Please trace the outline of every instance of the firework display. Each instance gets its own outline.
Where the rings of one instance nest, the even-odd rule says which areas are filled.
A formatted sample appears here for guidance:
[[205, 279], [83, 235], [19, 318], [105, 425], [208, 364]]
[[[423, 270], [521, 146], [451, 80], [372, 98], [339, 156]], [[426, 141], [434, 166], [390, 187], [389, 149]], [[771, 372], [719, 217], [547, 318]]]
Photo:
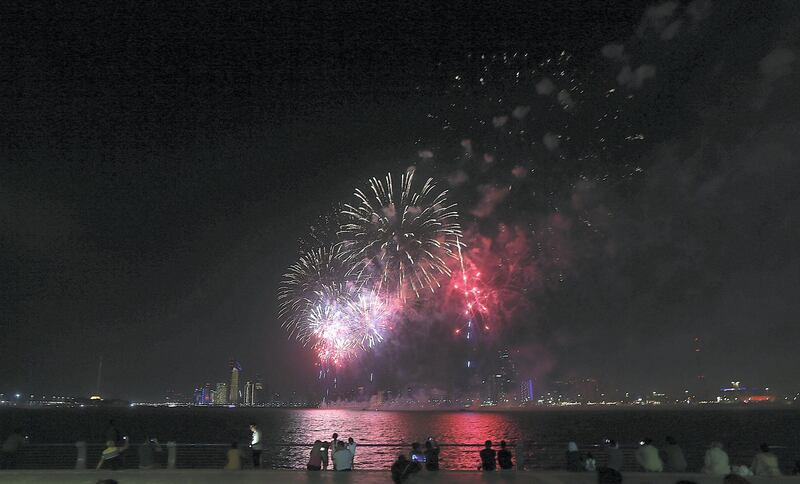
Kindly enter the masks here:
[[336, 244], [311, 250], [300, 257], [299, 261], [290, 266], [284, 277], [278, 292], [279, 308], [279, 316], [290, 335], [307, 344], [312, 334], [307, 323], [311, 312], [319, 309], [319, 302], [328, 300], [339, 301], [351, 287], [358, 286], [358, 282], [353, 275], [347, 262], [341, 251], [340, 245]]
[[441, 279], [451, 274], [450, 264], [456, 260], [460, 228], [454, 204], [447, 204], [447, 190], [439, 191], [432, 179], [428, 179], [419, 191], [414, 191], [414, 174], [413, 170], [402, 175], [399, 187], [395, 186], [390, 173], [383, 182], [375, 178], [371, 179], [369, 190], [357, 189], [355, 193], [358, 203], [354, 205], [346, 204], [342, 213], [347, 218], [341, 227], [344, 252], [360, 278], [370, 278], [378, 293], [395, 296], [402, 300], [420, 296], [421, 291], [431, 291], [440, 286]]
[[280, 306], [279, 315], [290, 336], [314, 348], [321, 362], [335, 366], [382, 342], [394, 317], [400, 310], [403, 302], [424, 292], [433, 292], [452, 272], [458, 261], [460, 229], [455, 205], [447, 202], [446, 191], [438, 190], [433, 180], [429, 178], [419, 190], [415, 190], [413, 171], [400, 176], [400, 187], [395, 187], [391, 173], [383, 182], [376, 179], [370, 181], [370, 191], [355, 190], [357, 205], [346, 204], [341, 213], [344, 220], [338, 232], [339, 240], [304, 253], [284, 276], [278, 295]]
[[[339, 365], [393, 337], [393, 328], [409, 318], [432, 324], [444, 324], [474, 350], [478, 339], [488, 342], [530, 313], [534, 291], [556, 289], [564, 284], [576, 250], [569, 244], [576, 229], [601, 238], [603, 224], [613, 214], [594, 200], [593, 187], [618, 184], [641, 173], [634, 160], [643, 135], [630, 121], [629, 111], [635, 95], [616, 86], [614, 77], [599, 77], [595, 71], [579, 72], [568, 52], [537, 61], [522, 52], [470, 56], [453, 67], [439, 66], [448, 86], [440, 103], [431, 105], [415, 147], [421, 169], [438, 174], [438, 178], [416, 179], [414, 165], [398, 177], [370, 178], [366, 187], [354, 190], [354, 200], [335, 205], [319, 223], [311, 225], [300, 261], [290, 267], [279, 292], [281, 317], [289, 333], [315, 350], [321, 362]], [[456, 208], [455, 199], [463, 209], [462, 215]]]

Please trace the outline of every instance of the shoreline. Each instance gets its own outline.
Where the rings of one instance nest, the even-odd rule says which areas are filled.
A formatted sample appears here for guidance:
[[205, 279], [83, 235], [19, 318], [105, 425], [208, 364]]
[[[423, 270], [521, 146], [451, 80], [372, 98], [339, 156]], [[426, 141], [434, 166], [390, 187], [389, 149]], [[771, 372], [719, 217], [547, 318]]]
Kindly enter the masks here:
[[[386, 471], [322, 472], [311, 472], [303, 470], [281, 470], [233, 471], [196, 469], [198, 470], [162, 470], [78, 471], [74, 470], [56, 471], [0, 471], [0, 483], [38, 483], [83, 484], [104, 479], [113, 479], [126, 484], [154, 484], [169, 483], [204, 484], [233, 482], [240, 483], [282, 483], [286, 484], [305, 483], [361, 483], [366, 484], [390, 482], [390, 472]], [[591, 472], [573, 473], [562, 471], [501, 471], [491, 472], [469, 471], [449, 471], [429, 472], [423, 471], [404, 481], [411, 484], [419, 482], [439, 482], [443, 483], [458, 482], [470, 483], [503, 482], [521, 482], [537, 484], [597, 484], [597, 475]], [[719, 484], [723, 477], [692, 473], [648, 473], [630, 472], [623, 474], [623, 482], [637, 484], [672, 484], [684, 479], [698, 484]], [[800, 483], [800, 476], [764, 477], [746, 477], [753, 484], [765, 484], [778, 482], [791, 483]]]
[[110, 410], [123, 411], [127, 409], [165, 409], [165, 411], [190, 410], [209, 411], [213, 410], [240, 411], [341, 411], [370, 413], [395, 412], [422, 413], [426, 412], [449, 413], [532, 413], [559, 412], [614, 412], [637, 411], [647, 412], [670, 411], [704, 412], [723, 411], [745, 411], [774, 410], [800, 411], [800, 405], [791, 403], [760, 403], [754, 404], [662, 405], [590, 405], [586, 404], [558, 406], [504, 407], [460, 408], [437, 407], [423, 408], [365, 408], [341, 406], [315, 407], [287, 407], [227, 406], [200, 405], [194, 406], [143, 405], [117, 406], [0, 406], [0, 412], [18, 410], [45, 411], [49, 410], [70, 409], [90, 411], [97, 410]]

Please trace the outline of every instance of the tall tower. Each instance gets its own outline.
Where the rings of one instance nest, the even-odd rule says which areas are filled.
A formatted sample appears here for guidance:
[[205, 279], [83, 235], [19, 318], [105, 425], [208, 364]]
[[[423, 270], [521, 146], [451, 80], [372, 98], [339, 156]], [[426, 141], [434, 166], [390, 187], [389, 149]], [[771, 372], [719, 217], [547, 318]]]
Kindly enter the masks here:
[[253, 382], [247, 381], [244, 387], [244, 404], [248, 406], [252, 406], [255, 402], [254, 403], [255, 386]]
[[257, 377], [254, 387], [253, 404], [263, 404], [265, 399], [264, 390], [264, 385], [260, 377]]
[[102, 366], [103, 361], [102, 354], [99, 359], [97, 378], [96, 382], [96, 386], [94, 394], [89, 398], [92, 400], [102, 400], [101, 393]]
[[227, 404], [228, 400], [228, 384], [224, 382], [220, 382], [216, 384], [216, 388], [215, 399], [214, 404], [223, 405]]
[[242, 369], [240, 363], [234, 359], [229, 360], [229, 365], [231, 373], [229, 389], [229, 394], [228, 403], [234, 404], [238, 404], [240, 402], [239, 393], [239, 382], [240, 374]]
[[693, 337], [693, 350], [695, 367], [694, 392], [698, 400], [703, 400], [707, 398], [706, 391], [706, 381], [704, 371], [702, 345], [702, 341], [700, 337]]

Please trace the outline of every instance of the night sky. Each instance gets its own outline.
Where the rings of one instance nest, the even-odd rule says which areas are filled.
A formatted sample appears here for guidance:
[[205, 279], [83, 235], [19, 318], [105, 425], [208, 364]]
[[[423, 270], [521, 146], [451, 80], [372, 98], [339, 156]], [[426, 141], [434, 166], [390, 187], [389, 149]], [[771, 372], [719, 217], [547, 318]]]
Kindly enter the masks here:
[[[412, 166], [450, 182], [474, 232], [496, 240], [498, 224], [514, 221], [559, 232], [547, 240], [559, 254], [539, 253], [525, 303], [510, 309], [495, 343], [514, 342], [519, 361], [540, 380], [592, 375], [606, 385], [643, 390], [680, 390], [697, 371], [692, 339], [703, 339], [702, 369], [713, 386], [736, 380], [796, 391], [800, 310], [800, 93], [796, 88], [800, 79], [800, 4], [790, 1], [759, 2], [690, 2], [526, 2], [475, 6], [467, 3], [369, 6], [341, 2], [326, 7], [201, 5], [188, 9], [127, 6], [85, 10], [39, 4], [2, 7], [0, 90], [0, 392], [88, 394], [93, 390], [98, 359], [104, 357], [104, 395], [128, 398], [158, 398], [170, 389], [188, 392], [199, 383], [225, 381], [229, 357], [239, 358], [247, 375], [261, 374], [271, 391], [301, 390], [316, 378], [313, 352], [288, 339], [277, 319], [276, 287], [312, 223], [372, 177]], [[560, 57], [563, 50], [582, 85], [556, 111], [537, 108], [539, 71], [523, 84], [508, 81], [516, 68]], [[467, 169], [456, 153], [465, 138], [497, 163], [464, 182], [453, 182]], [[455, 75], [480, 71], [495, 56], [526, 53], [530, 61], [510, 60], [484, 87], [474, 79], [454, 84]], [[433, 332], [412, 333], [404, 365], [424, 368]], [[490, 199], [517, 165], [530, 174], [518, 185], [526, 196]], [[528, 132], [572, 133], [553, 148], [540, 135], [520, 149], [522, 122]], [[592, 119], [612, 111], [619, 119], [595, 133]], [[524, 120], [504, 122], [517, 104], [532, 107]], [[419, 379], [418, 370], [398, 378]], [[560, 90], [565, 78], [551, 77]]]

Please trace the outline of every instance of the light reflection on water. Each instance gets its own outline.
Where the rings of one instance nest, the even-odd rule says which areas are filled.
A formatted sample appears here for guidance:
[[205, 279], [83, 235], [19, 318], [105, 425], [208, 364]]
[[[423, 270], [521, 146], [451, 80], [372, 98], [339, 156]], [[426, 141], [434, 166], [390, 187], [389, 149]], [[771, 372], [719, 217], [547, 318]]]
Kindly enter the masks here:
[[[316, 439], [329, 440], [334, 432], [338, 432], [341, 439], [354, 438], [360, 446], [357, 451], [356, 464], [363, 468], [387, 468], [400, 452], [408, 453], [410, 442], [423, 442], [431, 435], [439, 442], [451, 444], [471, 444], [477, 447], [463, 447], [443, 446], [441, 453], [442, 466], [447, 468], [474, 469], [479, 464], [478, 453], [481, 443], [488, 439], [498, 442], [502, 440], [515, 441], [520, 438], [519, 427], [515, 421], [514, 414], [504, 413], [428, 412], [375, 412], [340, 410], [295, 411], [287, 420], [285, 439], [274, 439], [269, 436], [264, 440], [277, 442], [281, 440], [300, 443], [313, 443]], [[275, 467], [302, 467], [307, 459], [309, 449], [302, 447], [293, 447], [281, 456], [271, 451], [266, 453]]]
[[[104, 440], [108, 418], [114, 418], [119, 429], [136, 443], [148, 436], [157, 437], [161, 442], [229, 444], [233, 441], [249, 442], [248, 424], [255, 421], [263, 430], [263, 439], [268, 445], [264, 452], [265, 467], [304, 468], [313, 440], [330, 440], [332, 432], [338, 432], [342, 440], [352, 436], [360, 445], [356, 457], [356, 467], [387, 469], [400, 451], [407, 454], [411, 441], [423, 442], [432, 435], [442, 444], [472, 444], [477, 447], [442, 447], [441, 466], [448, 469], [476, 469], [480, 444], [485, 440], [517, 442], [520, 438], [529, 442], [529, 462], [539, 467], [562, 466], [566, 442], [575, 440], [585, 450], [609, 436], [630, 447], [643, 438], [651, 437], [659, 446], [666, 435], [672, 435], [682, 444], [691, 469], [700, 469], [704, 450], [713, 439], [726, 443], [733, 464], [749, 464], [759, 442], [774, 444], [782, 464], [790, 470], [800, 446], [800, 410], [795, 407], [784, 409], [749, 409], [736, 408], [649, 410], [630, 409], [600, 410], [583, 409], [485, 412], [315, 410], [244, 408], [135, 408], [58, 408], [44, 409], [0, 408], [0, 429], [23, 427], [33, 443], [73, 443], [78, 440], [99, 443]], [[224, 448], [220, 448], [220, 458], [224, 457]]]

